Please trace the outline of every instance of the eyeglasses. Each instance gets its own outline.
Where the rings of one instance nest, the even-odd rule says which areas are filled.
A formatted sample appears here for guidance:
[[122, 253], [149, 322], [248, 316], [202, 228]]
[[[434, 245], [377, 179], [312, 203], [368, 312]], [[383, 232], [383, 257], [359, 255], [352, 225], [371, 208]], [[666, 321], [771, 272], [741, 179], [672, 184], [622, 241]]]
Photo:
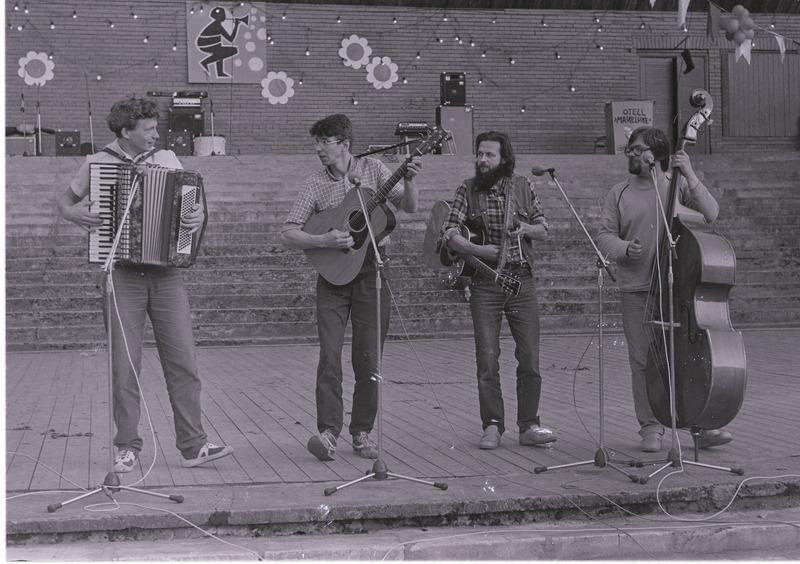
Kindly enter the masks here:
[[334, 139], [324, 139], [316, 138], [311, 140], [311, 147], [317, 147], [321, 146], [323, 147], [340, 143], [344, 140]]
[[642, 155], [646, 151], [651, 150], [651, 148], [646, 146], [638, 145], [633, 145], [635, 146], [626, 147], [624, 151], [625, 155], [629, 157], [632, 156], [638, 156]]

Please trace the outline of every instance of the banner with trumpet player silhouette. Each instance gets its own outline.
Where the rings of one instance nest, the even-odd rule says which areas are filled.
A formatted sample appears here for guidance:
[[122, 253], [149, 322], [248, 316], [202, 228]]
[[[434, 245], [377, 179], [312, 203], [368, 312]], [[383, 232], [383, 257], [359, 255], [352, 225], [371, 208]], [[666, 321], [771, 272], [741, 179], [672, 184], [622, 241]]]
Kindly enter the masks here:
[[190, 83], [260, 83], [266, 75], [266, 19], [263, 11], [256, 8], [254, 3], [210, 2], [194, 2], [188, 0], [186, 4], [188, 77]]

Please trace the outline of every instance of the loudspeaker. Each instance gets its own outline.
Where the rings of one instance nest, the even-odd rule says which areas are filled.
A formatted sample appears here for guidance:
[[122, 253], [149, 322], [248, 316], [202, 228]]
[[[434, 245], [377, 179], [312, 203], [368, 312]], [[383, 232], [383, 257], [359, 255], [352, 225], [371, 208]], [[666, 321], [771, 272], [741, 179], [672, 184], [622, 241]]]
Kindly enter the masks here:
[[169, 130], [167, 134], [166, 144], [166, 148], [173, 151], [176, 155], [183, 156], [190, 156], [193, 152], [193, 138], [191, 133], [185, 130], [177, 131]]
[[57, 130], [55, 134], [55, 152], [56, 156], [80, 156], [81, 152], [80, 131], [76, 130]]
[[473, 123], [473, 106], [438, 106], [436, 112], [436, 122], [439, 127], [449, 132], [452, 137], [442, 145], [441, 154], [454, 154], [469, 155], [474, 154]]
[[204, 135], [204, 115], [203, 111], [195, 108], [182, 108], [178, 107], [169, 109], [168, 122], [168, 129], [175, 131], [181, 131], [185, 130], [191, 133], [192, 137]]
[[442, 106], [450, 105], [455, 106], [464, 106], [466, 103], [466, 76], [464, 72], [442, 72], [440, 78], [440, 102]]

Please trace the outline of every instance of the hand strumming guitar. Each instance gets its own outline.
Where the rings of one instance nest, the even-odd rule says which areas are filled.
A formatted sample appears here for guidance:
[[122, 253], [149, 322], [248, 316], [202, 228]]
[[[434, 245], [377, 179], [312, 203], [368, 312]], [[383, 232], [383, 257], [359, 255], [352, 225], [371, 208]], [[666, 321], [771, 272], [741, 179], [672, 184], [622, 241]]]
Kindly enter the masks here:
[[471, 250], [470, 254], [478, 258], [494, 262], [498, 261], [500, 254], [500, 247], [492, 244], [481, 245], [471, 244], [470, 245]]
[[349, 232], [345, 232], [333, 229], [326, 233], [318, 236], [318, 240], [321, 244], [318, 246], [328, 248], [336, 248], [344, 250], [350, 248], [354, 245], [354, 241]]

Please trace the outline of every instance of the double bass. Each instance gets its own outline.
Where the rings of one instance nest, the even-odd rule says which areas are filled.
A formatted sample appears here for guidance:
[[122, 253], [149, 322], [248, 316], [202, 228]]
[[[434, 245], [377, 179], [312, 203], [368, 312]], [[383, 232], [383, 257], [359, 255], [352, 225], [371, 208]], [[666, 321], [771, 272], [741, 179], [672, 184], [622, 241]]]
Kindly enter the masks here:
[[[677, 168], [672, 171], [665, 214], [671, 221], [671, 236], [675, 245], [673, 253], [668, 237], [662, 235], [658, 253], [659, 268], [654, 267], [646, 313], [647, 326], [653, 330], [646, 368], [646, 385], [650, 405], [657, 420], [665, 426], [672, 426], [672, 404], [670, 396], [670, 362], [674, 365], [674, 404], [677, 427], [698, 430], [720, 429], [735, 418], [743, 401], [746, 382], [746, 358], [742, 334], [733, 328], [730, 318], [728, 299], [735, 282], [736, 260], [732, 245], [700, 217], [680, 205], [679, 196], [682, 174]], [[683, 128], [678, 151], [696, 142], [698, 133], [709, 118], [713, 107], [712, 99], [705, 90], [693, 91], [690, 102], [697, 110]]]

